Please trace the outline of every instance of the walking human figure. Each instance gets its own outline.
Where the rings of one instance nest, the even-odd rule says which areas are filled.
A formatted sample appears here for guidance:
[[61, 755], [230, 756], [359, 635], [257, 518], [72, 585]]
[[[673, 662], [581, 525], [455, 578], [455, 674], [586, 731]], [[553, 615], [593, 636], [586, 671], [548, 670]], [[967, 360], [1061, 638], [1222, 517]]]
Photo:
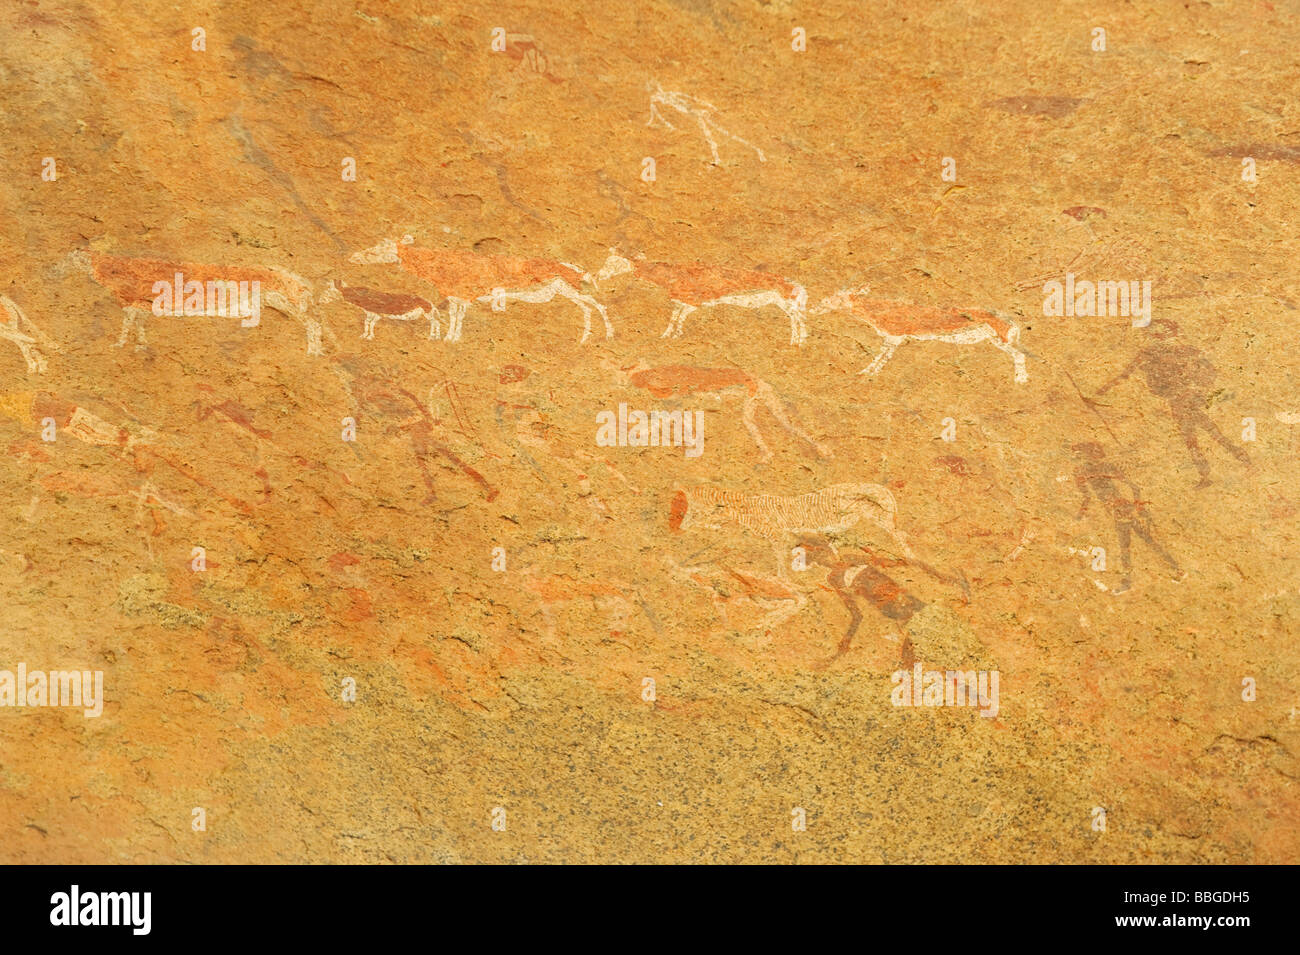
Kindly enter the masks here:
[[[1186, 575], [1177, 562], [1155, 538], [1152, 522], [1144, 511], [1146, 502], [1141, 499], [1141, 491], [1117, 466], [1108, 460], [1101, 445], [1095, 442], [1081, 442], [1070, 445], [1079, 460], [1074, 469], [1075, 482], [1083, 497], [1077, 519], [1083, 519], [1094, 497], [1107, 509], [1114, 523], [1120, 550], [1120, 568], [1123, 575], [1120, 586], [1110, 592], [1120, 595], [1131, 588], [1131, 569], [1130, 546], [1132, 534], [1136, 534], [1173, 570], [1175, 580], [1182, 580]], [[1132, 493], [1132, 498], [1123, 495], [1115, 482], [1125, 484]]]
[[1096, 394], [1102, 395], [1140, 369], [1151, 393], [1167, 402], [1170, 413], [1181, 434], [1200, 477], [1197, 488], [1210, 486], [1210, 465], [1198, 442], [1198, 432], [1203, 431], [1244, 464], [1250, 464], [1244, 449], [1232, 443], [1205, 412], [1206, 400], [1217, 375], [1215, 367], [1198, 349], [1177, 340], [1178, 326], [1170, 320], [1162, 320], [1149, 328], [1156, 343], [1143, 346], [1127, 367], [1101, 388]]
[[442, 458], [480, 488], [486, 500], [491, 503], [501, 492], [449, 446], [452, 442], [465, 445], [454, 438], [455, 431], [424, 402], [393, 380], [393, 376], [380, 369], [349, 362], [345, 370], [350, 376], [349, 388], [361, 412], [374, 416], [385, 424], [389, 430], [402, 434], [409, 440], [413, 456], [427, 490], [422, 505], [430, 505], [438, 500], [430, 462]]

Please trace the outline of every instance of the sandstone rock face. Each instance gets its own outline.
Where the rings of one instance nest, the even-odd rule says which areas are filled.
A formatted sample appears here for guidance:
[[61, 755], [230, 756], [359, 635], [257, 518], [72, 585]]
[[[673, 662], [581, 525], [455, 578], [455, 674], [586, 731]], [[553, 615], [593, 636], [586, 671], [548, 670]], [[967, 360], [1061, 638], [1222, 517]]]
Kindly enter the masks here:
[[1292, 564], [1300, 525], [1295, 207], [1300, 199], [1292, 17], [1270, 3], [1051, 11], [1023, 0], [943, 5], [650, 0], [633, 4], [318, 3], [104, 4], [43, 0], [0, 7], [5, 113], [0, 186], [0, 582], [0, 862], [1297, 862], [1300, 590]]

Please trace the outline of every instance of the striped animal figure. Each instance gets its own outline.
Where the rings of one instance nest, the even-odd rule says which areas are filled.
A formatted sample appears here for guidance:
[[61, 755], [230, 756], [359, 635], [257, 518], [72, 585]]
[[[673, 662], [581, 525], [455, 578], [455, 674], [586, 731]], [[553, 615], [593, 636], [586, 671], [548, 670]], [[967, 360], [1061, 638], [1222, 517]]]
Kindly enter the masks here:
[[321, 294], [320, 304], [329, 304], [342, 300], [364, 312], [364, 325], [361, 337], [368, 340], [374, 338], [374, 330], [381, 317], [397, 321], [408, 321], [426, 318], [430, 321], [430, 339], [439, 340], [441, 333], [438, 312], [431, 303], [424, 299], [413, 295], [387, 293], [357, 286], [349, 286], [332, 280], [330, 286]]
[[590, 276], [577, 266], [546, 259], [481, 255], [471, 251], [433, 249], [417, 246], [409, 235], [400, 241], [386, 240], [371, 248], [351, 255], [350, 261], [357, 264], [393, 263], [435, 287], [449, 311], [448, 341], [459, 341], [462, 335], [463, 317], [474, 301], [498, 307], [511, 300], [532, 303], [546, 303], [559, 295], [573, 302], [583, 311], [584, 329], [580, 342], [586, 342], [591, 335], [591, 314], [594, 309], [603, 318], [607, 338], [613, 337], [613, 328], [603, 306], [589, 295], [579, 291], [577, 286], [591, 282]]
[[791, 327], [790, 344], [802, 345], [809, 334], [806, 323], [807, 293], [803, 287], [772, 274], [758, 271], [721, 268], [697, 264], [683, 265], [647, 261], [642, 258], [627, 259], [613, 249], [596, 277], [598, 283], [630, 272], [640, 279], [663, 288], [669, 293], [674, 309], [667, 327], [661, 337], [681, 337], [685, 318], [699, 308], [727, 305], [751, 309], [776, 306], [788, 316]]
[[[324, 354], [321, 343], [322, 325], [308, 314], [313, 305], [311, 286], [300, 277], [283, 270], [188, 263], [113, 255], [79, 249], [69, 256], [73, 266], [91, 275], [96, 282], [114, 294], [125, 313], [117, 347], [125, 345], [134, 324], [138, 351], [146, 346], [145, 321], [159, 295], [156, 286], [179, 284], [186, 298], [184, 314], [218, 317], [240, 317], [242, 326], [251, 327], [258, 324], [261, 303], [303, 322], [307, 330], [307, 352], [312, 355]], [[259, 289], [257, 301], [250, 309], [240, 285]], [[191, 309], [191, 287], [200, 286]]]
[[826, 298], [813, 311], [814, 315], [846, 310], [853, 319], [869, 326], [884, 342], [882, 349], [862, 374], [875, 376], [904, 341], [936, 340], [952, 344], [970, 344], [986, 341], [1013, 357], [1015, 383], [1025, 383], [1028, 379], [1023, 352], [1017, 347], [1020, 329], [1012, 320], [990, 310], [969, 308], [948, 308], [866, 298], [867, 288], [852, 292], [842, 291]]
[[792, 534], [831, 534], [848, 530], [864, 520], [881, 528], [909, 559], [913, 554], [904, 536], [895, 526], [897, 506], [892, 493], [880, 484], [845, 484], [829, 486], [803, 495], [787, 496], [729, 491], [706, 485], [678, 491], [671, 502], [669, 526], [675, 533], [694, 526], [717, 529], [739, 527], [772, 542], [777, 551], [779, 572], [785, 576], [786, 562], [782, 546]]

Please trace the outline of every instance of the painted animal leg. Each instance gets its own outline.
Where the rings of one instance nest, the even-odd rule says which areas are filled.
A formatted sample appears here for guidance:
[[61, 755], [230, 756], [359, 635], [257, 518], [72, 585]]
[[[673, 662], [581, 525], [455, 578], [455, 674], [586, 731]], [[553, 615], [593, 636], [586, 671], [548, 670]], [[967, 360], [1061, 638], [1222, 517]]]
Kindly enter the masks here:
[[746, 397], [742, 407], [742, 415], [745, 426], [761, 453], [762, 462], [770, 461], [773, 457], [772, 453], [762, 437], [755, 420], [755, 397], [751, 395]]
[[1002, 341], [1000, 337], [995, 336], [990, 339], [994, 346], [1012, 356], [1014, 367], [1014, 379], [1016, 383], [1021, 384], [1028, 382], [1028, 377], [1026, 368], [1025, 355], [1015, 345]]
[[798, 304], [787, 301], [782, 302], [781, 306], [789, 318], [791, 325], [791, 338], [790, 343], [800, 347], [806, 340], [808, 336], [808, 329], [802, 314], [802, 309]]
[[765, 157], [762, 150], [740, 137], [722, 127], [719, 123], [713, 122], [712, 127], [721, 135], [733, 141], [741, 144], [755, 151], [760, 161], [765, 163]]
[[137, 316], [137, 312], [142, 311], [134, 306], [128, 306], [123, 309], [124, 317], [120, 335], [115, 347], [124, 347], [130, 335], [133, 326], [138, 326], [138, 334], [143, 336], [143, 328], [142, 319]]
[[661, 338], [667, 338], [671, 337], [675, 327], [679, 311], [684, 307], [682, 303], [674, 302], [674, 307], [668, 324], [665, 330], [661, 335]]
[[859, 373], [871, 376], [876, 375], [887, 361], [888, 362], [904, 339], [887, 336], [884, 340], [884, 344], [881, 350], [866, 369]]
[[374, 338], [374, 330], [380, 316], [367, 311], [365, 314], [363, 331], [361, 337], [364, 339], [369, 340]]
[[760, 630], [771, 631], [799, 614], [808, 603], [808, 599], [801, 590], [792, 584], [784, 576], [778, 581], [791, 596], [778, 599], [787, 606], [768, 612], [759, 623]]
[[801, 344], [804, 337], [802, 319], [797, 304], [780, 292], [772, 290], [721, 296], [714, 300], [703, 302], [701, 307], [711, 307], [719, 305], [729, 305], [741, 308], [756, 309], [771, 306], [781, 309], [791, 321], [791, 344]]
[[755, 381], [755, 395], [747, 398], [747, 404], [751, 404], [760, 399], [771, 413], [788, 432], [802, 439], [812, 446], [821, 457], [828, 458], [832, 456], [830, 451], [793, 423], [787, 415], [781, 401], [773, 389], [768, 383], [761, 381]]
[[669, 129], [675, 129], [672, 123], [667, 120], [658, 110], [655, 102], [652, 99], [650, 107], [650, 118], [645, 126], [653, 126], [657, 123]]
[[594, 300], [576, 290], [561, 278], [556, 278], [536, 288], [520, 291], [500, 291], [494, 295], [481, 297], [479, 301], [491, 302], [495, 298], [505, 301], [518, 301], [536, 304], [549, 303], [557, 294], [575, 303], [583, 311], [584, 328], [580, 343], [586, 342], [591, 333], [591, 309], [587, 303], [595, 304]]
[[322, 343], [322, 324], [317, 320], [303, 316], [307, 337], [307, 354], [313, 356], [324, 355]]
[[17, 330], [15, 321], [14, 327], [0, 325], [0, 337], [13, 341], [18, 347], [27, 365], [29, 373], [43, 373], [46, 369], [46, 363], [40, 352], [34, 347], [35, 339]]
[[142, 308], [135, 308], [135, 325], [137, 342], [135, 348], [136, 351], [144, 350], [147, 346], [144, 316], [148, 313]]
[[680, 302], [674, 302], [675, 307], [667, 329], [661, 337], [680, 337], [683, 333], [685, 317], [696, 310], [695, 306]]
[[713, 137], [710, 125], [707, 119], [703, 116], [697, 116], [700, 127], [707, 141], [711, 151], [713, 165], [720, 165], [720, 158], [717, 147], [717, 144]]
[[32, 373], [45, 373], [47, 366], [45, 359], [32, 343], [19, 340], [15, 340], [28, 367], [28, 371]]
[[590, 321], [592, 308], [598, 311], [602, 318], [606, 329], [606, 338], [611, 338], [613, 334], [612, 326], [603, 306], [590, 296], [585, 294], [574, 288], [562, 279], [556, 279], [553, 284], [557, 293], [575, 303], [583, 311], [584, 323], [584, 333], [579, 343], [585, 343], [590, 335]]
[[459, 341], [463, 333], [463, 318], [470, 304], [467, 300], [448, 297], [449, 319], [449, 328], [446, 341]]
[[895, 515], [892, 511], [887, 511], [882, 518], [875, 522], [894, 540], [906, 558], [912, 559], [915, 555], [908, 542], [905, 534], [896, 528]]
[[430, 321], [430, 339], [437, 340], [441, 338], [441, 330], [437, 308], [431, 308], [427, 310], [426, 314]]

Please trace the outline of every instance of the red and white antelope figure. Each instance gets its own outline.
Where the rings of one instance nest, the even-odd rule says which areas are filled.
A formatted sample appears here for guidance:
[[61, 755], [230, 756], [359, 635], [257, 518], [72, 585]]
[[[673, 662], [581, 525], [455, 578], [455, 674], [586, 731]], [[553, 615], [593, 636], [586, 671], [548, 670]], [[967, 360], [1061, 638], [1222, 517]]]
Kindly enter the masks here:
[[[36, 346], [39, 342], [52, 350], [58, 350], [58, 346], [40, 331], [27, 317], [20, 307], [8, 296], [0, 295], [0, 307], [8, 316], [8, 322], [0, 322], [0, 338], [13, 341], [18, 347], [30, 373], [45, 373], [47, 366], [46, 360]], [[27, 332], [22, 331], [25, 326]]]
[[189, 263], [114, 255], [79, 249], [69, 256], [73, 266], [91, 275], [96, 282], [113, 293], [125, 311], [118, 347], [125, 345], [133, 325], [136, 331], [138, 351], [146, 346], [144, 318], [153, 313], [163, 286], [167, 286], [167, 301], [174, 300], [170, 289], [175, 288], [174, 314], [189, 316], [239, 317], [244, 328], [259, 325], [261, 302], [306, 324], [308, 354], [322, 355], [322, 324], [308, 314], [314, 303], [310, 285], [302, 278], [284, 270]]
[[883, 339], [883, 347], [867, 368], [860, 373], [875, 376], [905, 341], [938, 341], [961, 345], [987, 341], [1013, 358], [1015, 383], [1028, 381], [1024, 353], [1018, 348], [1020, 329], [1013, 320], [991, 310], [974, 308], [940, 307], [866, 298], [866, 287], [853, 291], [842, 291], [826, 298], [813, 310], [813, 315], [845, 310], [855, 320], [867, 325]]
[[681, 337], [686, 316], [700, 308], [727, 305], [752, 309], [774, 306], [781, 309], [789, 317], [791, 328], [790, 344], [803, 345], [808, 333], [805, 316], [807, 308], [807, 291], [801, 286], [766, 272], [713, 267], [699, 264], [674, 264], [648, 261], [641, 257], [627, 259], [611, 248], [609, 257], [596, 276], [596, 283], [627, 273], [667, 290], [675, 308], [662, 338]]
[[745, 426], [760, 452], [764, 463], [774, 457], [756, 424], [755, 415], [759, 405], [765, 406], [787, 432], [807, 442], [821, 458], [829, 458], [831, 452], [792, 421], [772, 386], [738, 368], [712, 368], [676, 365], [651, 367], [637, 364], [626, 381], [635, 387], [646, 389], [656, 398], [697, 396], [714, 396], [720, 401], [729, 395], [738, 392], [743, 393], [742, 418]]
[[350, 286], [332, 280], [329, 287], [321, 294], [320, 304], [329, 304], [342, 300], [364, 312], [364, 324], [361, 339], [373, 339], [375, 328], [380, 319], [399, 321], [412, 321], [427, 318], [430, 322], [430, 339], [439, 340], [441, 332], [437, 309], [427, 300], [413, 295], [387, 293], [357, 286]]
[[613, 338], [613, 328], [604, 307], [592, 297], [577, 289], [583, 283], [591, 284], [591, 277], [578, 266], [547, 259], [481, 255], [471, 251], [431, 249], [415, 245], [410, 235], [400, 241], [386, 240], [370, 249], [355, 253], [350, 258], [351, 262], [360, 264], [393, 263], [436, 288], [449, 309], [449, 325], [445, 340], [458, 341], [462, 336], [464, 315], [474, 301], [502, 308], [507, 301], [546, 303], [558, 295], [575, 303], [583, 312], [584, 329], [580, 344], [590, 338], [592, 310], [598, 311], [604, 323], [607, 338]]

